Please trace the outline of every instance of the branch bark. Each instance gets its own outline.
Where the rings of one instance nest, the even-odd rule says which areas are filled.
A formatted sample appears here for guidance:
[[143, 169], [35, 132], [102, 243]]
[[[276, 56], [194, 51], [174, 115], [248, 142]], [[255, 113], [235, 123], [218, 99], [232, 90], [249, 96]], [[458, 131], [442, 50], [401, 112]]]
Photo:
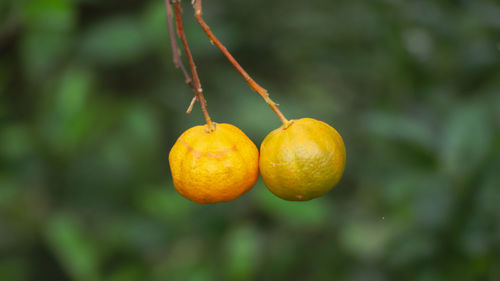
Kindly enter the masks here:
[[[173, 51], [173, 56], [174, 64], [181, 69], [188, 83], [194, 92], [195, 96], [191, 102], [187, 112], [190, 113], [197, 99], [200, 103], [201, 109], [206, 121], [208, 130], [210, 132], [216, 129], [215, 128], [206, 108], [206, 101], [204, 97], [201, 85], [194, 60], [191, 53], [184, 31], [182, 17], [182, 10], [179, 0], [166, 0], [166, 6], [167, 18], [169, 26], [170, 37]], [[174, 36], [173, 35], [172, 16], [171, 5], [173, 6], [178, 36], [179, 36], [183, 45], [190, 67], [192, 78], [188, 74], [179, 57], [177, 44]]]

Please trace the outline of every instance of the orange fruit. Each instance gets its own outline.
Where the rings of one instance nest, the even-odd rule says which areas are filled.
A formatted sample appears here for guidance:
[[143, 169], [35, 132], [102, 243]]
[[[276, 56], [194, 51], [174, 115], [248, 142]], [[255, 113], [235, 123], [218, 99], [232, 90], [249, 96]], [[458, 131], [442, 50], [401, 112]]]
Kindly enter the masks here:
[[216, 203], [233, 200], [251, 189], [255, 184], [258, 178], [258, 150], [254, 143], [238, 128], [229, 124], [214, 124], [215, 130], [209, 131], [207, 125], [193, 127], [184, 132], [178, 139], [172, 148], [169, 155], [169, 162], [175, 188], [183, 196], [188, 199], [201, 204], [210, 203]]
[[338, 132], [328, 124], [311, 118], [304, 118], [297, 120], [291, 120], [286, 124], [271, 132], [263, 141], [260, 148], [260, 170], [264, 183], [271, 192], [282, 199], [293, 201], [306, 201], [324, 195], [334, 187], [339, 181], [345, 168], [346, 154], [344, 143]]

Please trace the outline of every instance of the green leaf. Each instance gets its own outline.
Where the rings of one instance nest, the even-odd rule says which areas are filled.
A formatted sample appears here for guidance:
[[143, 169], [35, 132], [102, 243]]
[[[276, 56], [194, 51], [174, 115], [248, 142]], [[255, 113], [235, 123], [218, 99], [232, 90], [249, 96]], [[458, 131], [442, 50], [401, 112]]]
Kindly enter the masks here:
[[0, 133], [0, 155], [5, 159], [14, 160], [18, 160], [23, 157], [25, 157], [32, 153], [34, 149], [33, 141], [33, 137], [29, 130], [25, 126], [19, 125], [12, 125], [4, 127]]
[[58, 113], [60, 118], [65, 119], [71, 118], [79, 113], [83, 110], [91, 89], [92, 82], [92, 78], [89, 72], [81, 68], [73, 68], [66, 71], [61, 79], [55, 103], [55, 109]]
[[10, 257], [7, 259], [2, 259], [0, 262], [0, 280], [17, 281], [29, 280], [29, 272], [26, 271], [28, 261], [24, 258], [14, 258]]
[[63, 0], [31, 0], [24, 2], [23, 10], [23, 14], [26, 24], [31, 28], [39, 30], [66, 31], [72, 30], [76, 23], [76, 13], [74, 7], [73, 1]]
[[176, 192], [173, 186], [169, 184], [165, 187], [153, 189], [144, 189], [138, 197], [138, 203], [141, 209], [154, 216], [163, 219], [171, 221], [178, 221], [187, 220], [193, 209], [193, 204]]
[[71, 42], [71, 35], [67, 33], [48, 31], [28, 31], [23, 34], [21, 42], [21, 51], [23, 62], [23, 66], [31, 78], [44, 78], [49, 73], [54, 70], [62, 58], [68, 52]]
[[277, 219], [296, 226], [311, 226], [320, 225], [328, 219], [329, 209], [324, 198], [319, 198], [309, 201], [301, 202], [287, 201], [280, 198], [271, 193], [260, 181], [254, 188], [255, 190], [254, 194], [257, 196], [258, 204], [265, 210]]
[[116, 64], [130, 63], [140, 58], [145, 52], [147, 45], [140, 25], [135, 19], [125, 17], [119, 18], [109, 19], [103, 22], [98, 23], [91, 28], [83, 38], [82, 47], [82, 53], [85, 58], [97, 64], [113, 65]]
[[379, 112], [371, 113], [364, 116], [363, 120], [367, 130], [371, 134], [389, 140], [399, 140], [418, 145], [430, 151], [433, 151], [435, 141], [430, 127], [422, 120], [408, 116], [403, 116], [403, 115]]
[[47, 224], [45, 230], [45, 236], [49, 247], [53, 252], [64, 269], [74, 280], [81, 281], [93, 281], [100, 280], [99, 275], [99, 254], [94, 244], [84, 232], [82, 226], [78, 222], [78, 218], [65, 215], [59, 215], [50, 219]]
[[8, 209], [12, 206], [17, 205], [21, 196], [22, 190], [19, 185], [14, 179], [9, 177], [9, 176], [4, 174], [0, 174], [0, 210]]
[[257, 231], [250, 225], [245, 225], [239, 227], [232, 231], [226, 239], [226, 272], [229, 280], [251, 280], [257, 267], [259, 248], [259, 240]]
[[145, 280], [143, 268], [138, 264], [134, 263], [130, 263], [120, 267], [112, 272], [106, 279], [106, 281], [130, 281]]
[[440, 157], [443, 169], [448, 175], [458, 179], [463, 179], [475, 173], [487, 157], [491, 148], [493, 135], [492, 134], [494, 129], [492, 125], [491, 118], [486, 106], [481, 103], [467, 104], [456, 109], [450, 116], [445, 125], [441, 144]]
[[342, 244], [346, 249], [360, 258], [365, 259], [372, 259], [383, 255], [387, 245], [393, 235], [393, 229], [384, 220], [376, 221], [367, 221], [353, 220], [342, 228], [341, 236]]
[[86, 138], [96, 117], [93, 111], [89, 106], [88, 102], [91, 91], [93, 78], [88, 71], [82, 68], [75, 67], [67, 70], [59, 81], [55, 92], [51, 93], [44, 106], [41, 120], [43, 125], [43, 131], [53, 148], [59, 151], [71, 152], [80, 146]]

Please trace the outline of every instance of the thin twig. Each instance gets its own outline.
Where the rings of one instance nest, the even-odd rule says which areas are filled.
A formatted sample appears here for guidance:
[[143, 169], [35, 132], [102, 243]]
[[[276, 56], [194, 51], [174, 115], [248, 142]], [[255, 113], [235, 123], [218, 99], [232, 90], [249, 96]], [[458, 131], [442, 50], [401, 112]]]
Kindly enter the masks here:
[[197, 100], [196, 94], [196, 90], [193, 85], [192, 80], [183, 63], [180, 57], [180, 50], [177, 44], [176, 37], [175, 39], [174, 29], [172, 21], [173, 21], [173, 16], [171, 6], [172, 2], [177, 0], [165, 0], [166, 9], [167, 23], [171, 45], [172, 51], [172, 56], [174, 65], [181, 70], [185, 78], [185, 82], [190, 86], [193, 91], [195, 95], [188, 108], [186, 112], [188, 114], [190, 114], [194, 105]]
[[194, 97], [193, 98], [186, 112], [188, 114], [190, 114], [193, 108], [196, 101], [197, 101], [197, 97], [196, 96]]
[[171, 44], [172, 48], [172, 52], [173, 62], [176, 67], [181, 69], [181, 70], [184, 75], [187, 84], [190, 84], [192, 80], [182, 62], [179, 55], [179, 48], [178, 48], [174, 33], [174, 28], [172, 22], [172, 14], [171, 5], [170, 7], [171, 0], [165, 0], [166, 8], [167, 22], [170, 39]]
[[202, 0], [193, 0], [192, 2], [195, 12], [195, 16], [198, 22], [207, 35], [210, 39], [222, 52], [230, 62], [236, 69], [248, 84], [252, 90], [256, 91], [265, 101], [277, 115], [284, 124], [288, 124], [288, 121], [278, 108], [276, 103], [272, 101], [266, 89], [262, 87], [250, 77], [250, 76], [241, 66], [236, 60], [229, 52], [225, 46], [220, 42], [212, 32], [210, 28], [206, 23], [202, 17]]
[[208, 128], [209, 132], [215, 130], [213, 124], [206, 108], [206, 101], [203, 95], [201, 84], [191, 52], [187, 41], [183, 27], [182, 16], [181, 17], [182, 9], [179, 2], [176, 0], [172, 1], [174, 8], [174, 12], [176, 20], [177, 32], [183, 44], [190, 67], [193, 80], [193, 89], [195, 90], [195, 94], [196, 98], [200, 103], [201, 108], [207, 123]]

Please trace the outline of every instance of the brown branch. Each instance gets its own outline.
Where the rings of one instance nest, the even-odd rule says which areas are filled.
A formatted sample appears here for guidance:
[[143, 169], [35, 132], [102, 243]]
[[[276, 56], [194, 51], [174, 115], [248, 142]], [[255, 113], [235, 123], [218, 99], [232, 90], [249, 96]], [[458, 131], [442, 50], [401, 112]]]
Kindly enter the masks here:
[[215, 130], [213, 124], [206, 108], [206, 101], [203, 95], [201, 84], [191, 52], [184, 32], [182, 19], [181, 12], [182, 14], [182, 9], [178, 0], [170, 0], [174, 7], [174, 11], [176, 20], [177, 32], [183, 44], [190, 67], [193, 80], [193, 89], [195, 92], [196, 99], [200, 102], [201, 109], [204, 115], [209, 131]]
[[272, 101], [266, 89], [262, 87], [250, 77], [250, 76], [241, 66], [236, 60], [229, 52], [225, 46], [220, 42], [212, 32], [210, 28], [206, 23], [202, 17], [202, 0], [194, 0], [192, 2], [195, 12], [195, 16], [198, 22], [207, 35], [210, 39], [221, 51], [240, 74], [250, 87], [253, 90], [259, 94], [271, 108], [285, 125], [288, 124], [288, 121], [278, 108], [276, 103]]

